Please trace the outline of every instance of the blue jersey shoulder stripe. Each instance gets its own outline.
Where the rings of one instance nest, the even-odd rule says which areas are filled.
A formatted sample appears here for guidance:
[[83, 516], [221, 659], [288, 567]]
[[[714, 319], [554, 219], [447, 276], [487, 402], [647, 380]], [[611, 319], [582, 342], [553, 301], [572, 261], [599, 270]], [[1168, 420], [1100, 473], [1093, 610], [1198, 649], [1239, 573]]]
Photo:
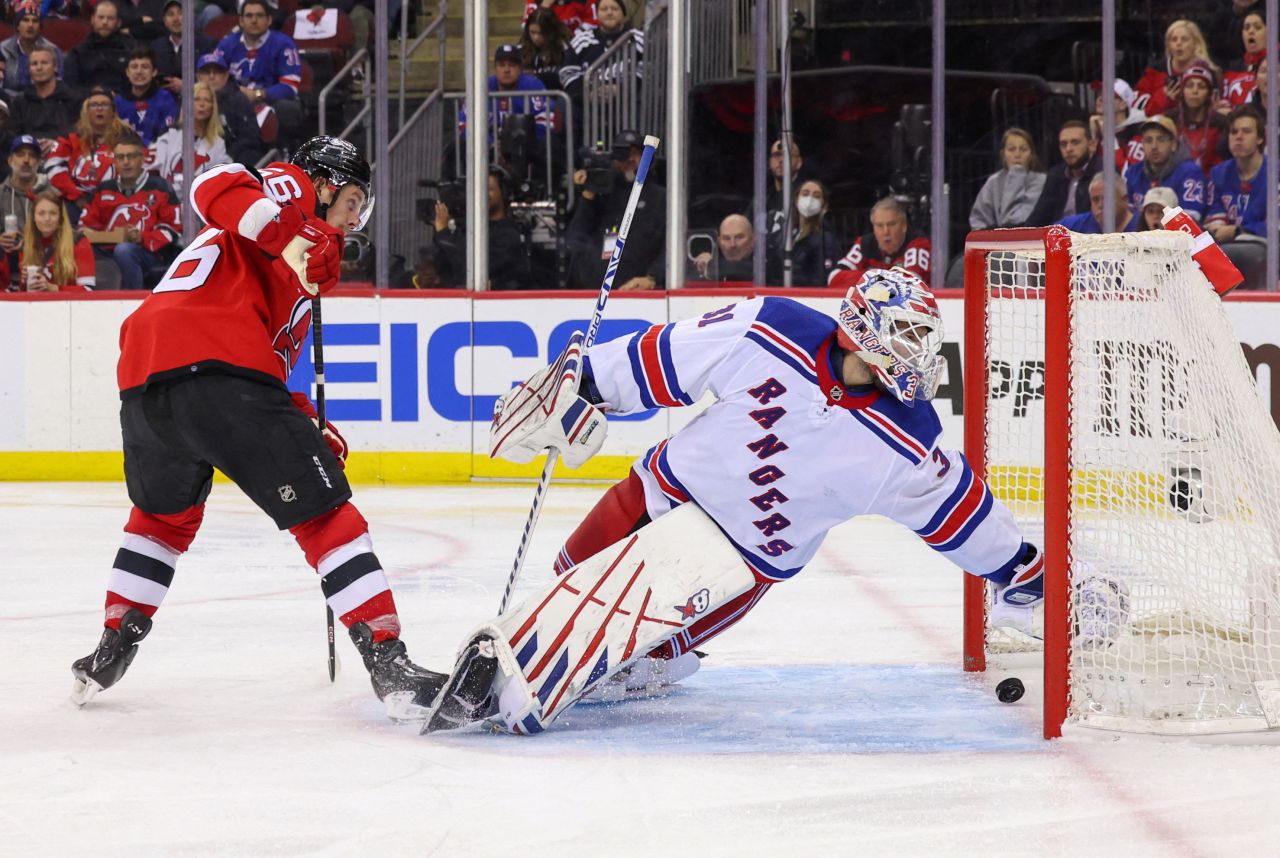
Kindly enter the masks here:
[[807, 352], [816, 359], [818, 348], [836, 329], [837, 323], [833, 317], [788, 298], [771, 296], [764, 298], [755, 320], [772, 328]]
[[849, 410], [845, 412], [852, 416], [883, 441], [893, 450], [916, 466], [924, 460], [913, 451], [875, 422], [857, 410]]
[[673, 325], [667, 325], [662, 328], [658, 338], [658, 351], [663, 371], [669, 390], [675, 398], [686, 405], [692, 405], [693, 401], [680, 385], [672, 357], [671, 338]]
[[917, 401], [914, 406], [908, 406], [891, 395], [883, 395], [869, 407], [889, 420], [899, 429], [907, 434], [927, 452], [935, 446], [942, 431], [941, 421], [930, 401]]
[[796, 372], [814, 384], [819, 384], [816, 374], [803, 365], [797, 358], [779, 346], [767, 337], [755, 331], [749, 330], [744, 336], [757, 344], [779, 360], [793, 368]]
[[646, 409], [653, 409], [657, 406], [649, 392], [648, 385], [639, 354], [639, 342], [643, 332], [633, 335], [629, 340], [627, 346], [627, 353], [634, 381], [636, 385], [641, 402]]

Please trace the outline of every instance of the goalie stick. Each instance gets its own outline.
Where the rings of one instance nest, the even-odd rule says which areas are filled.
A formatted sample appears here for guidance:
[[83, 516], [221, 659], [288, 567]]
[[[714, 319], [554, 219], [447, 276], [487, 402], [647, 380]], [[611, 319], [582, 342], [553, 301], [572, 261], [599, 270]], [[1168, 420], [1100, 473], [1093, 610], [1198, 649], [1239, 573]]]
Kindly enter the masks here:
[[[583, 352], [593, 344], [599, 328], [606, 303], [610, 294], [635, 211], [655, 152], [660, 142], [654, 135], [646, 135], [643, 152], [619, 229], [617, 239], [603, 279], [597, 302], [582, 345]], [[542, 504], [558, 459], [558, 450], [554, 447], [549, 450], [546, 463], [535, 492], [533, 501], [499, 608], [499, 616], [506, 612], [514, 585], [520, 574], [533, 530], [538, 520]]]
[[[322, 433], [326, 424], [326, 412], [321, 307], [320, 297], [317, 293], [311, 300], [313, 345], [313, 360], [315, 376], [317, 424]], [[337, 665], [335, 635], [335, 620], [333, 610], [326, 599], [327, 640], [328, 670], [330, 681], [335, 682]]]

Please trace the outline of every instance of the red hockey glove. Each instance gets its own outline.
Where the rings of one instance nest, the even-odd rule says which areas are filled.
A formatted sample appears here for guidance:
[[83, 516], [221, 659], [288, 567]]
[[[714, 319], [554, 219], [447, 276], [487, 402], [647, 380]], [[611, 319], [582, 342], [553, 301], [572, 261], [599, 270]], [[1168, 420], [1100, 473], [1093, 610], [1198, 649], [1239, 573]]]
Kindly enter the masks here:
[[[345, 460], [349, 451], [348, 444], [332, 423], [326, 420], [326, 423], [322, 430], [322, 436], [338, 460], [341, 466], [345, 469]], [[300, 392], [293, 392], [291, 397], [296, 407], [310, 418], [319, 427], [318, 414], [308, 397]]]
[[275, 219], [265, 225], [258, 235], [257, 242], [262, 249], [271, 255], [277, 257], [303, 227], [307, 220], [306, 214], [299, 208], [291, 203], [280, 207], [279, 212]]

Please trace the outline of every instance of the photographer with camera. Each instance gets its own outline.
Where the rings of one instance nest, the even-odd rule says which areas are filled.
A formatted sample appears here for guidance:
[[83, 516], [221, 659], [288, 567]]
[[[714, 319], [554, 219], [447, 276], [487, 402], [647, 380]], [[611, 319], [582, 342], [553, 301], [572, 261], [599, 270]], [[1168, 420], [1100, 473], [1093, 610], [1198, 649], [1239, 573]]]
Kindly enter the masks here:
[[[609, 154], [593, 151], [584, 154], [585, 167], [574, 174], [574, 184], [582, 189], [566, 237], [570, 256], [569, 289], [598, 289], [616, 243], [621, 222], [643, 150], [643, 136], [633, 130], [622, 130], [614, 139]], [[666, 190], [649, 175], [627, 238], [627, 250], [621, 261], [616, 281], [620, 290], [656, 289], [664, 287]]]
[[[530, 270], [529, 258], [520, 229], [508, 216], [509, 176], [502, 167], [490, 166], [488, 178], [489, 256], [489, 274], [488, 289], [495, 291], [530, 289], [535, 287]], [[466, 288], [466, 229], [458, 223], [462, 214], [460, 205], [456, 214], [451, 212], [446, 202], [437, 200], [434, 209], [434, 268], [444, 288]], [[447, 191], [442, 191], [441, 197], [453, 196]]]

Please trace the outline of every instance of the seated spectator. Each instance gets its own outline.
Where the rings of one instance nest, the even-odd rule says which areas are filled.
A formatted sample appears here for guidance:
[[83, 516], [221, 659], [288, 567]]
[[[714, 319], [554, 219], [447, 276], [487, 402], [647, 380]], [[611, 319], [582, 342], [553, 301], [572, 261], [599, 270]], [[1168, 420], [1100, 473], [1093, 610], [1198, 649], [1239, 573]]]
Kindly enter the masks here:
[[927, 286], [931, 276], [931, 243], [928, 238], [911, 229], [906, 208], [895, 197], [886, 197], [874, 204], [870, 215], [872, 231], [858, 238], [849, 251], [836, 265], [828, 281], [830, 287], [845, 291], [856, 283], [866, 271], [902, 267], [920, 277]]
[[[164, 6], [162, 20], [166, 33], [151, 42], [150, 47], [155, 58], [157, 75], [161, 86], [180, 100], [182, 91], [181, 35], [183, 10], [181, 0], [167, 0]], [[215, 49], [216, 43], [199, 29], [195, 35], [196, 56], [200, 57]]]
[[1171, 189], [1166, 187], [1153, 187], [1147, 193], [1143, 200], [1142, 206], [1135, 231], [1158, 231], [1163, 229], [1162, 219], [1166, 208], [1172, 208], [1177, 206], [1177, 198]]
[[1210, 234], [1245, 277], [1244, 287], [1254, 289], [1265, 288], [1266, 227], [1266, 197], [1264, 177], [1266, 168], [1265, 143], [1265, 125], [1257, 111], [1247, 105], [1233, 111], [1229, 122], [1228, 143], [1231, 158], [1215, 166], [1210, 174], [1204, 228]]
[[1133, 106], [1150, 116], [1172, 112], [1179, 96], [1181, 76], [1193, 61], [1200, 60], [1217, 72], [1218, 68], [1210, 58], [1205, 38], [1199, 27], [1192, 21], [1180, 19], [1170, 24], [1165, 32], [1165, 58], [1160, 68], [1148, 67], [1135, 87], [1136, 99]]
[[[20, 288], [30, 291], [91, 291], [96, 285], [95, 261], [91, 247], [84, 238], [77, 238], [68, 213], [62, 200], [51, 188], [35, 194], [24, 230], [18, 259]], [[0, 279], [9, 280], [8, 272], [0, 270]]]
[[1185, 146], [1191, 159], [1205, 173], [1224, 158], [1225, 147], [1224, 133], [1227, 119], [1212, 109], [1213, 93], [1217, 91], [1217, 83], [1213, 70], [1205, 63], [1197, 61], [1190, 64], [1181, 77], [1180, 90], [1173, 117], [1178, 129], [1180, 142]]
[[240, 11], [240, 29], [222, 39], [216, 51], [226, 63], [240, 89], [254, 106], [256, 114], [269, 106], [277, 115], [281, 132], [288, 142], [303, 135], [303, 114], [298, 98], [298, 90], [301, 83], [301, 62], [297, 47], [292, 38], [279, 31], [270, 30], [271, 10], [265, 0], [243, 0]]
[[79, 208], [86, 204], [98, 186], [112, 177], [114, 169], [114, 150], [119, 139], [131, 130], [117, 117], [114, 101], [108, 91], [101, 87], [95, 87], [83, 103], [78, 123], [72, 133], [58, 139], [49, 156], [47, 165], [49, 180], [65, 201], [72, 205], [73, 222], [79, 217]]
[[4, 90], [6, 98], [13, 99], [24, 89], [32, 84], [27, 57], [37, 47], [51, 49], [55, 56], [56, 74], [61, 75], [63, 59], [62, 51], [42, 35], [42, 23], [39, 0], [21, 0], [12, 7], [16, 18], [16, 34], [0, 43], [0, 56], [4, 61]]
[[[1132, 106], [1135, 98], [1133, 91], [1125, 81], [1117, 79], [1114, 85], [1113, 107], [1114, 111], [1115, 141], [1112, 146], [1117, 169], [1124, 176], [1132, 165], [1140, 162], [1143, 156], [1140, 127], [1147, 119], [1146, 114]], [[1093, 141], [1101, 141], [1103, 130], [1103, 98], [1100, 92], [1095, 101], [1094, 111], [1090, 118], [1090, 131]]]
[[[1144, 156], [1143, 162], [1129, 170], [1125, 179], [1131, 209], [1140, 210], [1147, 191], [1154, 186], [1171, 187], [1178, 197], [1180, 206], [1198, 223], [1204, 214], [1204, 174], [1178, 143], [1175, 123], [1167, 116], [1155, 116], [1142, 125], [1142, 145]], [[1136, 221], [1131, 228], [1136, 228]]]
[[[780, 234], [783, 228], [786, 214], [783, 195], [783, 169], [782, 144], [781, 140], [775, 140], [770, 148], [768, 163], [769, 175], [766, 185], [766, 209], [769, 235]], [[794, 197], [795, 190], [803, 180], [814, 177], [804, 167], [804, 160], [797, 142], [793, 136], [791, 142], [791, 185]]]
[[14, 139], [9, 151], [8, 160], [9, 176], [0, 187], [0, 220], [4, 225], [4, 230], [0, 234], [0, 249], [8, 262], [11, 278], [0, 277], [0, 284], [17, 285], [17, 277], [21, 269], [18, 264], [17, 255], [20, 249], [29, 203], [36, 194], [49, 186], [38, 171], [41, 164], [42, 154], [39, 141], [32, 136], [22, 136]]
[[1243, 54], [1241, 58], [1229, 64], [1223, 74], [1223, 96], [1229, 109], [1233, 109], [1248, 102], [1256, 87], [1258, 67], [1260, 63], [1264, 61], [1267, 37], [1267, 28], [1261, 9], [1252, 9], [1245, 14], [1239, 32], [1243, 47]]
[[69, 52], [64, 62], [64, 82], [73, 89], [86, 90], [91, 86], [98, 85], [117, 93], [127, 91], [129, 84], [126, 73], [129, 55], [135, 46], [134, 40], [121, 30], [118, 0], [98, 0], [90, 20], [91, 31], [87, 39]]
[[201, 82], [208, 84], [215, 95], [229, 153], [234, 162], [255, 165], [267, 151], [265, 143], [274, 141], [275, 118], [271, 116], [270, 139], [266, 140], [255, 116], [252, 104], [230, 77], [227, 63], [217, 52], [202, 56], [197, 66], [198, 78]]
[[598, 59], [621, 38], [634, 31], [637, 50], [643, 56], [644, 47], [643, 30], [637, 30], [627, 22], [627, 10], [622, 0], [601, 0], [597, 5], [598, 26], [582, 26], [574, 32], [570, 42], [570, 48], [560, 72], [561, 88], [570, 94], [575, 100], [580, 100], [582, 91], [582, 77], [587, 68]]
[[1256, 78], [1256, 84], [1253, 92], [1246, 104], [1251, 107], [1261, 115], [1265, 124], [1268, 96], [1267, 92], [1268, 84], [1268, 62], [1265, 58], [1259, 62]]
[[731, 214], [724, 218], [719, 227], [717, 237], [718, 254], [708, 251], [697, 254], [693, 259], [689, 279], [693, 281], [702, 280], [720, 282], [753, 282], [754, 275], [755, 238], [751, 222], [742, 214]]
[[130, 85], [128, 90], [115, 96], [117, 112], [121, 119], [138, 133], [145, 145], [150, 145], [163, 134], [177, 121], [179, 110], [178, 102], [173, 94], [161, 88], [157, 76], [154, 56], [149, 48], [135, 48], [130, 54], [126, 72]]
[[[552, 117], [547, 98], [540, 96], [530, 96], [527, 105], [524, 97], [515, 96], [489, 100], [488, 138], [491, 145], [508, 116], [515, 114], [533, 114], [535, 118], [535, 132], [538, 140], [545, 139], [548, 127], [552, 124]], [[488, 92], [493, 93], [507, 93], [545, 89], [538, 77], [523, 73], [523, 62], [520, 48], [512, 44], [502, 44], [496, 49], [494, 59], [495, 73], [488, 78]], [[464, 139], [466, 135], [466, 109], [459, 109], [459, 128]]]
[[26, 88], [11, 103], [9, 127], [17, 134], [34, 136], [47, 142], [70, 131], [81, 111], [81, 99], [67, 86], [56, 78], [56, 54], [51, 48], [37, 47], [28, 54], [28, 61], [32, 84]]
[[1064, 217], [1089, 210], [1088, 181], [1100, 168], [1095, 140], [1090, 137], [1087, 124], [1080, 119], [1069, 119], [1062, 124], [1058, 137], [1059, 152], [1063, 162], [1048, 169], [1040, 196], [1025, 222], [1025, 226], [1040, 227], [1055, 223]]
[[[121, 275], [121, 289], [140, 290], [155, 284], [164, 273], [180, 236], [177, 201], [169, 185], [157, 176], [143, 172], [145, 150], [139, 137], [131, 130], [126, 130], [116, 142], [114, 153], [116, 177], [105, 182], [98, 188], [80, 220], [80, 225], [92, 242], [99, 257], [113, 260]], [[122, 239], [117, 242], [113, 232], [122, 229]]]
[[[193, 94], [193, 111], [195, 119], [195, 176], [220, 165], [232, 163], [227, 151], [216, 99], [210, 86], [203, 82], [196, 82]], [[180, 199], [185, 184], [183, 159], [182, 120], [160, 137], [148, 152], [147, 169], [167, 182]]]
[[1021, 128], [1014, 127], [1007, 130], [1002, 137], [1001, 150], [1002, 169], [988, 177], [976, 199], [969, 218], [971, 228], [976, 230], [1019, 226], [1028, 218], [1044, 187], [1046, 178], [1029, 133]]
[[[1058, 223], [1075, 232], [1086, 234], [1104, 234], [1101, 225], [1105, 217], [1104, 203], [1105, 197], [1105, 176], [1101, 173], [1096, 173], [1090, 181], [1088, 188], [1090, 203], [1090, 210], [1063, 218]], [[1123, 232], [1135, 219], [1124, 184], [1118, 177], [1114, 188], [1116, 197], [1114, 219], [1111, 229], [1104, 231], [1108, 233]]]
[[583, 27], [595, 27], [599, 25], [595, 0], [542, 0], [526, 0], [524, 18], [526, 25], [538, 10], [546, 10], [554, 13], [570, 37]]
[[131, 37], [137, 45], [144, 46], [163, 36], [165, 29], [163, 22], [165, 0], [120, 0], [118, 11], [121, 21], [121, 31]]
[[[570, 254], [569, 289], [598, 290], [615, 246], [619, 228], [643, 149], [643, 138], [635, 130], [622, 130], [612, 142], [611, 155], [612, 185], [609, 190], [599, 193], [583, 186], [587, 183], [587, 171], [578, 169], [573, 178], [576, 187], [583, 187], [566, 234], [566, 244]], [[638, 290], [661, 288], [665, 280], [666, 190], [650, 173], [631, 226], [615, 281], [620, 290]]]
[[[836, 235], [825, 220], [828, 209], [828, 191], [820, 181], [810, 179], [801, 183], [796, 191], [792, 218], [794, 238], [791, 256], [792, 286], [818, 288], [825, 287], [843, 248]], [[767, 250], [766, 279], [770, 285], [784, 285], [783, 256], [785, 252], [779, 232], [770, 235], [770, 244]]]
[[[498, 291], [530, 289], [536, 286], [530, 270], [529, 255], [519, 228], [508, 216], [507, 177], [502, 167], [491, 167], [488, 178], [489, 268], [488, 289]], [[434, 217], [434, 267], [445, 288], [466, 287], [466, 230], [461, 229], [444, 203], [437, 200]]]
[[549, 8], [536, 8], [526, 21], [520, 43], [523, 67], [533, 76], [537, 77], [544, 89], [560, 89], [559, 73], [568, 50], [569, 34], [559, 17]]

